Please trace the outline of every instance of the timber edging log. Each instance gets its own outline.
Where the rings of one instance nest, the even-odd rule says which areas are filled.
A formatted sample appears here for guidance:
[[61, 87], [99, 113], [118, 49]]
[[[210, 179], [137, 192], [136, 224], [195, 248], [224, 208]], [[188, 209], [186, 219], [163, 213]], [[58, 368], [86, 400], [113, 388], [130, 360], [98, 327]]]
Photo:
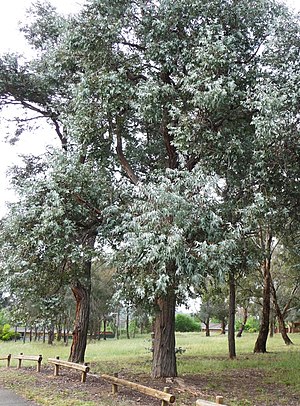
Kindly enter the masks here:
[[164, 392], [162, 391], [151, 388], [132, 382], [116, 377], [118, 376], [113, 376], [102, 374], [99, 376], [103, 379], [108, 381], [112, 383], [112, 392], [117, 394], [117, 386], [119, 385], [123, 386], [128, 387], [139, 392], [158, 399], [163, 401], [162, 405], [166, 405], [168, 403], [175, 403], [175, 396], [167, 392], [169, 388], [164, 388]]
[[196, 406], [214, 406], [220, 404], [224, 405], [222, 406], [227, 406], [223, 404], [223, 396], [216, 396], [216, 401], [214, 402], [209, 401], [200, 399], [199, 398], [196, 402]]
[[75, 370], [78, 370], [82, 372], [81, 377], [81, 381], [82, 383], [86, 382], [86, 376], [90, 369], [89, 366], [88, 366], [84, 364], [80, 364], [72, 362], [61, 360], [57, 357], [55, 358], [48, 358], [48, 363], [53, 364], [54, 364], [54, 376], [58, 376], [59, 374], [59, 366], [64, 367]]
[[42, 355], [35, 356], [25, 355], [22, 353], [20, 353], [20, 355], [13, 356], [12, 358], [18, 360], [18, 364], [17, 368], [21, 368], [22, 361], [24, 360], [28, 361], [32, 361], [37, 362], [37, 372], [40, 372], [42, 359]]

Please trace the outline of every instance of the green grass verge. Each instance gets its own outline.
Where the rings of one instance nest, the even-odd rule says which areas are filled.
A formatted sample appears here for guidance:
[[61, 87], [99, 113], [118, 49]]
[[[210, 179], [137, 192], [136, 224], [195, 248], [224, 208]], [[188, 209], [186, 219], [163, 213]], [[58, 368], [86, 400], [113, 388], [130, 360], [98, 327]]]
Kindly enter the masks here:
[[[257, 334], [246, 334], [241, 338], [236, 340], [237, 350], [237, 360], [228, 359], [227, 337], [218, 335], [206, 337], [201, 333], [178, 333], [176, 345], [184, 348], [185, 352], [177, 356], [179, 376], [185, 377], [191, 375], [207, 375], [212, 374], [216, 377], [227, 371], [254, 370], [267, 372], [265, 384], [278, 384], [288, 388], [294, 393], [300, 392], [300, 334], [293, 334], [291, 337], [295, 345], [287, 347], [278, 334], [268, 340], [268, 354], [254, 354], [253, 349]], [[151, 367], [151, 354], [149, 350], [151, 344], [149, 336], [143, 336], [128, 340], [124, 338], [119, 340], [111, 339], [88, 343], [85, 360], [91, 364], [91, 372], [98, 373], [111, 373], [121, 371], [132, 375], [141, 374], [150, 375]], [[113, 400], [108, 398], [101, 399], [101, 403], [85, 400], [82, 388], [76, 393], [65, 391], [55, 392], [45, 384], [39, 386], [38, 390], [34, 389], [31, 379], [35, 379], [15, 369], [18, 361], [12, 360], [12, 369], [0, 368], [0, 377], [4, 385], [11, 388], [29, 399], [33, 399], [41, 405], [63, 406], [89, 406], [96, 405], [110, 406], [115, 404]], [[49, 357], [60, 356], [61, 360], [68, 358], [70, 348], [60, 343], [49, 346], [40, 342], [24, 343], [5, 342], [0, 344], [0, 355], [24, 353], [30, 355], [42, 354], [45, 363]], [[229, 405], [252, 405], [251, 401], [245, 398], [241, 404], [233, 399]], [[0, 360], [0, 366], [5, 366], [5, 362]], [[214, 383], [210, 382], [211, 388], [213, 390]], [[126, 406], [126, 400], [121, 403]]]

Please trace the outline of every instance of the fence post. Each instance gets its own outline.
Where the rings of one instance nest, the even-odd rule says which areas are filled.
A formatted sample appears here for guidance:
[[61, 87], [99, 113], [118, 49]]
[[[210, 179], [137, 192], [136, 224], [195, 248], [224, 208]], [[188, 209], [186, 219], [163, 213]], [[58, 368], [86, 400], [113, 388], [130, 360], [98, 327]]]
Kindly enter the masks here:
[[[164, 390], [162, 390], [166, 393], [170, 393], [170, 387], [164, 387]], [[162, 400], [161, 405], [162, 406], [166, 406], [170, 403], [164, 400]]]
[[[22, 368], [21, 367], [22, 360], [20, 359], [18, 359], [18, 368]], [[20, 353], [21, 357], [23, 354], [24, 353]]]
[[[117, 394], [118, 392], [118, 385], [115, 383], [113, 383], [112, 386], [112, 394]], [[117, 378], [118, 377], [118, 373], [114, 373], [113, 376]]]
[[[58, 376], [59, 374], [59, 365], [55, 364], [54, 365], [54, 376]], [[56, 359], [59, 360], [59, 356], [57, 356]]]
[[[86, 382], [87, 372], [86, 371], [82, 371], [81, 379], [81, 383], [85, 383]], [[85, 363], [83, 364], [86, 366], [89, 364]]]
[[11, 355], [12, 354], [8, 354], [7, 359], [7, 367], [10, 367]]
[[42, 355], [39, 355], [39, 358], [37, 362], [37, 372], [40, 372], [41, 370]]

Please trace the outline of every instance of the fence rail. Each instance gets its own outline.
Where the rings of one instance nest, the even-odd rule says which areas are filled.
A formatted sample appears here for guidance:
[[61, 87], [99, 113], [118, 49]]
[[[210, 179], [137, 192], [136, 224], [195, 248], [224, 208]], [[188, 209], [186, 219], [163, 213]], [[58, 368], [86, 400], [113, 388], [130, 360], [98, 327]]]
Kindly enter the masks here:
[[37, 362], [37, 372], [40, 372], [42, 360], [42, 355], [34, 356], [29, 355], [25, 355], [22, 353], [19, 355], [14, 356], [11, 358], [19, 360], [18, 361], [18, 368], [21, 368], [22, 362], [23, 361], [32, 361]]
[[5, 356], [0, 356], [0, 360], [6, 360], [7, 362], [7, 367], [8, 367], [10, 366], [11, 354], [9, 354]]
[[108, 381], [112, 383], [112, 393], [118, 393], [118, 385], [130, 388], [139, 392], [158, 399], [162, 401], [161, 405], [164, 406], [168, 405], [170, 403], [175, 403], [175, 396], [169, 393], [169, 388], [165, 386], [164, 391], [162, 391], [151, 388], [132, 382], [117, 377], [117, 373], [115, 376], [105, 375], [107, 374], [102, 374], [99, 376], [103, 379]]
[[200, 399], [199, 398], [196, 402], [196, 406], [213, 406], [218, 404], [222, 404], [223, 406], [227, 406], [223, 404], [223, 396], [216, 396], [216, 401], [214, 402], [209, 401]]
[[82, 372], [81, 377], [81, 381], [82, 383], [86, 382], [87, 373], [89, 372], [90, 368], [85, 364], [80, 364], [72, 362], [61, 360], [57, 357], [55, 358], [48, 358], [48, 363], [53, 364], [54, 364], [54, 376], [58, 376], [59, 374], [59, 369], [60, 367], [64, 367], [75, 370], [78, 370]]

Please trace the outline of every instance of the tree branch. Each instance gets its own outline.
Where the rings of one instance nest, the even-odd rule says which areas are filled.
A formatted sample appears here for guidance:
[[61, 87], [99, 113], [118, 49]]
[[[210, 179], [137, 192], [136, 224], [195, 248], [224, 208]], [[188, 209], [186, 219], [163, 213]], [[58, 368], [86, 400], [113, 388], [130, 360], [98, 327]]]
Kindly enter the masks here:
[[[74, 194], [74, 196], [78, 203], [79, 203], [83, 206], [84, 206], [90, 210], [95, 216], [96, 214], [97, 219], [102, 222], [103, 218], [102, 216], [102, 212], [97, 208], [90, 203], [78, 194]], [[98, 217], [99, 215], [100, 217], [100, 218]]]
[[178, 155], [176, 149], [172, 143], [173, 138], [170, 134], [167, 125], [168, 127], [168, 114], [166, 109], [164, 109], [162, 123], [161, 121], [161, 126], [160, 131], [163, 137], [168, 156], [168, 166], [170, 169], [174, 169], [178, 168]]
[[119, 159], [122, 167], [125, 171], [131, 181], [135, 184], [136, 184], [140, 181], [139, 180], [125, 156], [123, 152], [122, 138], [119, 126], [119, 123], [117, 123], [116, 128], [117, 143], [116, 150]]
[[132, 48], [134, 48], [141, 51], [145, 51], [146, 49], [146, 47], [144, 46], [138, 45], [140, 44], [132, 43], [127, 41], [123, 41], [122, 40], [121, 45], [128, 46]]

